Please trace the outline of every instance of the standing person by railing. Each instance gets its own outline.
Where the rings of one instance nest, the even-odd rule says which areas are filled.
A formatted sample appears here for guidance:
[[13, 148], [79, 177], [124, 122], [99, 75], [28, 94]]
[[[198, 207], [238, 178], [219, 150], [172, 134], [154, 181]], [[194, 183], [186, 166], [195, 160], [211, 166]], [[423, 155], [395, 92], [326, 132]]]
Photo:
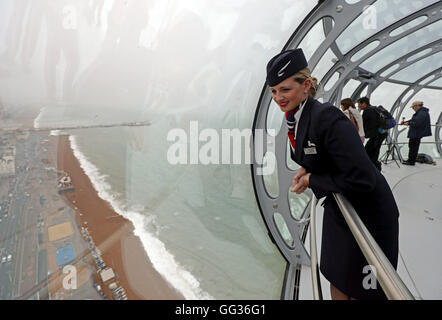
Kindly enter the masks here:
[[379, 160], [379, 155], [381, 146], [383, 142], [387, 137], [389, 133], [380, 131], [381, 118], [375, 107], [371, 105], [368, 97], [362, 97], [357, 100], [359, 109], [363, 110], [363, 121], [365, 136], [368, 140], [365, 145], [365, 149], [369, 157], [376, 167], [381, 171], [381, 163]]
[[311, 75], [304, 55], [301, 48], [282, 52], [270, 60], [267, 66], [267, 82], [272, 93], [272, 97], [286, 117], [292, 159], [301, 166], [294, 178], [291, 191], [300, 194], [310, 187], [318, 199], [325, 197], [320, 268], [323, 274], [331, 283], [331, 295], [333, 299], [385, 299], [386, 297], [379, 285], [366, 286], [366, 282], [368, 264], [343, 217], [337, 204], [333, 197], [333, 193], [342, 193], [356, 209], [364, 223], [395, 269], [398, 258], [398, 209], [389, 185], [370, 160], [353, 125], [339, 109], [328, 103], [321, 103], [314, 98], [316, 91], [316, 81]]
[[411, 106], [415, 112], [411, 119], [407, 121], [402, 121], [401, 124], [410, 126], [407, 137], [409, 138], [409, 148], [408, 159], [402, 163], [405, 165], [415, 165], [417, 155], [422, 137], [431, 136], [430, 116], [428, 108], [424, 107], [422, 101], [414, 101]]

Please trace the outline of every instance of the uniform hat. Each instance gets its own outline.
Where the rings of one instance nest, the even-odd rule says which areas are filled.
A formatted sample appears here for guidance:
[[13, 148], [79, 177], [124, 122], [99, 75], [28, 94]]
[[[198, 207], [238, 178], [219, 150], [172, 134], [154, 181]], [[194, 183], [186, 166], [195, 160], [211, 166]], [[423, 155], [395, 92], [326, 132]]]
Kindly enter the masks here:
[[423, 101], [414, 101], [411, 106], [411, 107], [418, 106], [422, 106], [423, 105]]
[[276, 85], [308, 66], [307, 62], [302, 49], [298, 48], [299, 49], [293, 49], [282, 52], [277, 55], [270, 60], [267, 65], [267, 76], [266, 80], [267, 84], [271, 87]]

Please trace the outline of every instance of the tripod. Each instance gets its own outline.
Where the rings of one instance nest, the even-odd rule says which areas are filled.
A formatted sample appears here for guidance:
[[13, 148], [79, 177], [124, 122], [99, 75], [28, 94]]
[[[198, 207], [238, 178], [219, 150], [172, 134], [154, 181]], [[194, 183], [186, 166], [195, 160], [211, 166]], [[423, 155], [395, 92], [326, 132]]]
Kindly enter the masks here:
[[[400, 166], [397, 160], [400, 160], [400, 153], [398, 149], [398, 146], [394, 143], [390, 137], [391, 136], [387, 136], [387, 140], [386, 138], [387, 144], [387, 151], [381, 156], [380, 161], [385, 164], [389, 163], [388, 162], [388, 159], [391, 155], [391, 160], [389, 161], [395, 161], [396, 165], [400, 168]], [[396, 155], [395, 157], [395, 153], [396, 151]]]

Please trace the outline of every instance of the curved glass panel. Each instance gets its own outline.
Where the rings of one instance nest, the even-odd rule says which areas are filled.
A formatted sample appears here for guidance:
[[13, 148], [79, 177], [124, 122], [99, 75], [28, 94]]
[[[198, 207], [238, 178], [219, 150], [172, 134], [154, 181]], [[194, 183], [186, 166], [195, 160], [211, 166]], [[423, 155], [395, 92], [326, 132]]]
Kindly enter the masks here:
[[409, 62], [410, 62], [419, 58], [420, 57], [425, 55], [431, 52], [432, 50], [432, 48], [428, 48], [409, 57], [408, 57], [406, 61]]
[[338, 80], [339, 80], [340, 76], [339, 72], [336, 71], [328, 81], [324, 87], [325, 90], [327, 91], [331, 89]]
[[[287, 263], [269, 237], [255, 197], [248, 158], [250, 128], [263, 83], [266, 62], [283, 48], [287, 40], [316, 5], [316, 1], [150, 0], [123, 1], [85, 0], [2, 0], [0, 4], [0, 201], [0, 299], [280, 299]], [[362, 28], [355, 23], [341, 35], [342, 46], [348, 49], [392, 23], [436, 1], [380, 1], [376, 2], [376, 29]], [[383, 53], [386, 62], [393, 53], [393, 59], [440, 38], [441, 21], [406, 38], [406, 47], [392, 47]], [[423, 90], [415, 98], [425, 101], [434, 122], [440, 112], [441, 93]], [[310, 190], [300, 196], [288, 195], [291, 213], [283, 212], [289, 218], [299, 218], [306, 206]], [[307, 55], [311, 56], [323, 39], [320, 22], [305, 40]], [[313, 72], [320, 80], [338, 59], [329, 49]], [[282, 215], [277, 212], [273, 218], [287, 244], [293, 246], [293, 238]], [[65, 270], [72, 273], [78, 272], [78, 291], [61, 281]], [[386, 104], [399, 95], [384, 89], [384, 95], [375, 94], [373, 103]], [[359, 25], [372, 26], [374, 14], [369, 8], [359, 19]], [[267, 128], [281, 127], [277, 114], [270, 111]], [[298, 169], [287, 152], [287, 166]], [[380, 68], [384, 65], [382, 60], [369, 62]], [[319, 4], [320, 18], [328, 15]], [[352, 6], [339, 5], [339, 11]], [[275, 183], [270, 175], [267, 184]]]
[[360, 97], [365, 97], [367, 95], [368, 91], [368, 86], [366, 86], [363, 90], [360, 95]]
[[[104, 298], [93, 283], [98, 283], [109, 300], [116, 293], [102, 282], [99, 271], [106, 266], [119, 276], [115, 285], [123, 287], [128, 299], [206, 299], [280, 299], [286, 262], [269, 238], [255, 198], [249, 164], [244, 159], [250, 144], [247, 136], [262, 86], [266, 62], [281, 49], [316, 3], [307, 1], [289, 3], [284, 0], [265, 2], [220, 0], [208, 1], [154, 0], [117, 1], [63, 0], [2, 0], [0, 6], [0, 127], [9, 129], [0, 138], [8, 164], [0, 180], [1, 233], [7, 240], [2, 245], [1, 259], [6, 256], [6, 262], [0, 265], [0, 299]], [[68, 264], [82, 271], [77, 291], [64, 290], [59, 276]], [[21, 131], [17, 129], [33, 129], [34, 125], [55, 130]], [[240, 143], [234, 142], [234, 128], [241, 131]], [[240, 164], [233, 163], [237, 150], [241, 157]], [[81, 227], [88, 227], [89, 236], [85, 235]], [[153, 291], [150, 280], [160, 289]], [[108, 269], [103, 276], [113, 276]], [[223, 129], [230, 130], [223, 138]]]
[[436, 75], [432, 75], [428, 77], [419, 82], [419, 84], [427, 85], [427, 84], [432, 82], [434, 79], [435, 77], [436, 79]]
[[391, 77], [392, 79], [411, 82], [413, 83], [422, 77], [434, 70], [442, 67], [442, 51], [441, 51], [416, 62], [412, 64], [406, 68], [398, 72]]
[[390, 36], [393, 37], [397, 36], [406, 31], [422, 23], [428, 19], [428, 17], [426, 16], [421, 16], [397, 28], [390, 32]]
[[361, 67], [375, 73], [384, 66], [392, 62], [398, 58], [404, 55], [428, 44], [436, 40], [442, 39], [442, 20], [435, 22], [430, 25], [416, 31], [406, 37], [396, 41], [377, 53], [361, 64]]
[[420, 1], [398, 0], [394, 1], [386, 0], [379, 0], [367, 7], [364, 11], [350, 26], [345, 29], [337, 39], [336, 42], [340, 50], [345, 54], [358, 44], [373, 35], [394, 23], [404, 18], [414, 12], [437, 2], [437, 0], [424, 0]]
[[293, 238], [288, 228], [284, 218], [280, 213], [276, 212], [273, 216], [275, 224], [277, 227], [278, 231], [288, 247], [293, 248], [295, 247]]
[[342, 94], [342, 99], [346, 98], [350, 98], [354, 92], [359, 86], [361, 83], [360, 81], [352, 79], [350, 79], [346, 84], [343, 89]]
[[442, 87], [442, 78], [439, 78], [439, 79], [435, 81], [430, 83], [429, 85], [433, 86]]
[[325, 34], [324, 30], [323, 19], [321, 19], [313, 26], [303, 39], [298, 47], [303, 49], [303, 51], [307, 61], [311, 58], [316, 50], [325, 39]]
[[274, 136], [278, 135], [284, 120], [284, 114], [282, 113], [280, 108], [274, 100], [272, 99], [268, 110], [266, 127], [267, 129], [267, 134]]
[[376, 48], [380, 43], [380, 41], [373, 41], [362, 49], [357, 52], [351, 57], [351, 61], [354, 62], [358, 60], [362, 57]]
[[384, 106], [388, 110], [390, 110], [397, 99], [407, 88], [407, 86], [397, 84], [386, 81], [373, 91], [370, 97], [370, 103], [373, 105], [380, 105]]
[[354, 4], [359, 2], [362, 0], [345, 0], [345, 2], [347, 2], [349, 4]]
[[400, 65], [398, 64], [396, 64], [392, 66], [388, 68], [388, 69], [381, 73], [381, 76], [384, 77], [385, 77], [394, 71], [399, 68]]
[[296, 220], [300, 220], [303, 216], [308, 205], [313, 194], [311, 190], [312, 189], [305, 189], [307, 190], [303, 193], [299, 195], [289, 190], [288, 194], [290, 210], [292, 217]]
[[337, 61], [337, 57], [336, 56], [331, 49], [328, 49], [316, 66], [313, 70], [311, 75], [315, 77], [321, 82], [324, 76], [332, 67], [336, 62]]
[[415, 91], [413, 90], [411, 90], [407, 92], [402, 99], [401, 103], [402, 103], [408, 100], [408, 98], [412, 96], [413, 95]]
[[277, 163], [274, 154], [270, 153], [266, 153], [264, 156], [263, 161], [263, 165], [266, 169], [263, 175], [264, 183], [266, 189], [270, 196], [275, 198], [279, 196], [278, 172]]

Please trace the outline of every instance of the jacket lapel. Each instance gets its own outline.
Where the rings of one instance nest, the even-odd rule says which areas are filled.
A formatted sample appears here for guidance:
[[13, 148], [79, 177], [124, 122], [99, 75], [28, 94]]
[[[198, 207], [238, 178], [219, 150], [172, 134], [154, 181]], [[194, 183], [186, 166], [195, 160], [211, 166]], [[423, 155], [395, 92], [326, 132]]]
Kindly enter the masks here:
[[311, 109], [313, 103], [313, 99], [309, 97], [302, 111], [302, 113], [299, 121], [297, 124], [298, 127], [296, 135], [295, 159], [295, 161], [299, 164], [301, 160], [303, 152], [304, 142], [307, 132], [309, 128]]

